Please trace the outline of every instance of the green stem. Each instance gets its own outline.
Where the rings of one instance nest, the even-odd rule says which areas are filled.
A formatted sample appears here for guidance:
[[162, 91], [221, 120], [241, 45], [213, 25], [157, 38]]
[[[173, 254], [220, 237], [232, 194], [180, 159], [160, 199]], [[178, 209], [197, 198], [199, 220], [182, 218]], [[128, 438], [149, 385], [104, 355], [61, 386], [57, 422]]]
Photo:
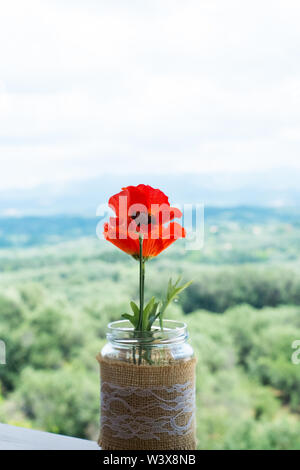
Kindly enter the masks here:
[[[143, 238], [140, 234], [139, 241], [140, 253], [139, 260], [139, 264], [140, 270], [139, 268], [140, 281], [139, 285], [140, 289], [139, 288], [140, 298], [140, 305], [139, 320], [137, 328], [138, 333], [139, 332], [143, 331], [144, 327], [143, 323], [144, 301], [144, 291], [145, 269], [145, 261], [143, 257]], [[139, 349], [139, 359], [138, 363], [140, 366], [142, 359], [142, 346], [140, 346]]]
[[137, 330], [139, 331], [143, 331], [143, 326], [144, 328], [143, 322], [144, 300], [144, 291], [145, 269], [145, 261], [143, 257], [143, 238], [141, 235], [139, 238], [140, 255], [139, 258], [139, 271], [140, 281], [139, 286], [140, 300], [140, 312], [138, 325]]

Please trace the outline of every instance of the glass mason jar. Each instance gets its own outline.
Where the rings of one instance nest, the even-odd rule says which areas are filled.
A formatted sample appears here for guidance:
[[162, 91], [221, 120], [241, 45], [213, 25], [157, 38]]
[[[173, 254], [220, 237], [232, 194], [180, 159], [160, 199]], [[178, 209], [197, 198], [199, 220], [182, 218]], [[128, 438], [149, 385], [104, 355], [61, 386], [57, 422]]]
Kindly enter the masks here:
[[104, 450], [157, 450], [195, 449], [195, 361], [193, 349], [188, 342], [187, 324], [177, 321], [163, 320], [163, 330], [156, 321], [152, 330], [148, 332], [135, 332], [128, 319], [108, 324], [107, 342], [98, 357], [101, 373], [101, 428], [99, 444]]
[[108, 325], [107, 338], [108, 342], [103, 348], [101, 352], [102, 357], [135, 364], [163, 365], [175, 361], [184, 361], [192, 358], [194, 354], [193, 349], [188, 342], [188, 333], [186, 323], [170, 320], [163, 320], [163, 330], [161, 330], [158, 322], [155, 322], [154, 326], [151, 332], [135, 332], [131, 324], [128, 320], [114, 321]]

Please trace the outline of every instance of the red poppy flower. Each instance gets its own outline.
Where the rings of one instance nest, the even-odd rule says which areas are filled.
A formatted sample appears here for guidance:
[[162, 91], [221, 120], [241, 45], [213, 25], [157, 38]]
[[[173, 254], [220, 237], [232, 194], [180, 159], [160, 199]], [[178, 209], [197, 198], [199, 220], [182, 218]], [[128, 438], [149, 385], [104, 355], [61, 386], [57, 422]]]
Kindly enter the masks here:
[[185, 238], [185, 230], [180, 224], [173, 222], [174, 218], [179, 218], [183, 216], [180, 210], [170, 206], [167, 196], [161, 191], [150, 186], [140, 184], [140, 185], [123, 188], [121, 192], [113, 196], [109, 200], [109, 206], [115, 211], [116, 217], [111, 217], [109, 223], [104, 224], [104, 238], [128, 254], [138, 258], [140, 250], [139, 245], [139, 238], [142, 234], [143, 240], [143, 257], [148, 258], [156, 256], [179, 238]]

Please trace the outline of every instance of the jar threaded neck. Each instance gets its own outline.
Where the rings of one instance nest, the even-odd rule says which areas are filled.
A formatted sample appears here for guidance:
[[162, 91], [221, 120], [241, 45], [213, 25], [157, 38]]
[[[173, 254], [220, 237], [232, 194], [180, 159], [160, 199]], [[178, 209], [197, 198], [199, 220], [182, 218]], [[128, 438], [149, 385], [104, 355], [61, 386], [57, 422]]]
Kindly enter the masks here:
[[179, 344], [185, 342], [188, 338], [187, 325], [183, 322], [171, 320], [163, 320], [163, 329], [161, 329], [158, 321], [155, 322], [151, 330], [152, 331], [136, 331], [128, 320], [120, 320], [108, 324], [107, 339], [110, 343], [116, 344], [120, 346], [129, 346], [144, 345], [150, 347], [159, 347], [168, 344]]

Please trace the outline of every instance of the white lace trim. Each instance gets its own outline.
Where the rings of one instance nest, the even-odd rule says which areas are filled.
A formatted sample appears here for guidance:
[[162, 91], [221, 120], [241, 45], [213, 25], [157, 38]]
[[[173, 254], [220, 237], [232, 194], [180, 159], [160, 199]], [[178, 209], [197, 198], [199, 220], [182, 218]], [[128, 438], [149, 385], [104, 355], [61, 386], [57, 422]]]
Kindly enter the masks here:
[[[158, 434], [164, 433], [173, 436], [182, 436], [190, 432], [193, 424], [195, 409], [195, 391], [190, 381], [183, 384], [176, 384], [170, 387], [158, 386], [154, 386], [146, 389], [131, 386], [127, 387], [123, 387], [104, 382], [101, 387], [101, 402], [102, 406], [101, 419], [102, 428], [106, 426], [114, 433], [114, 437], [124, 439], [131, 439], [137, 437], [141, 439], [155, 439], [159, 440]], [[139, 407], [138, 399], [133, 408], [125, 399], [133, 395], [149, 398], [146, 407], [144, 399]], [[157, 418], [151, 418], [151, 412], [158, 409], [169, 411], [168, 415], [162, 415]], [[182, 425], [178, 425], [178, 418], [184, 414], [188, 415], [186, 424]], [[126, 414], [121, 414], [114, 411], [117, 403], [121, 404]], [[171, 393], [170, 399], [166, 399], [166, 393]]]

